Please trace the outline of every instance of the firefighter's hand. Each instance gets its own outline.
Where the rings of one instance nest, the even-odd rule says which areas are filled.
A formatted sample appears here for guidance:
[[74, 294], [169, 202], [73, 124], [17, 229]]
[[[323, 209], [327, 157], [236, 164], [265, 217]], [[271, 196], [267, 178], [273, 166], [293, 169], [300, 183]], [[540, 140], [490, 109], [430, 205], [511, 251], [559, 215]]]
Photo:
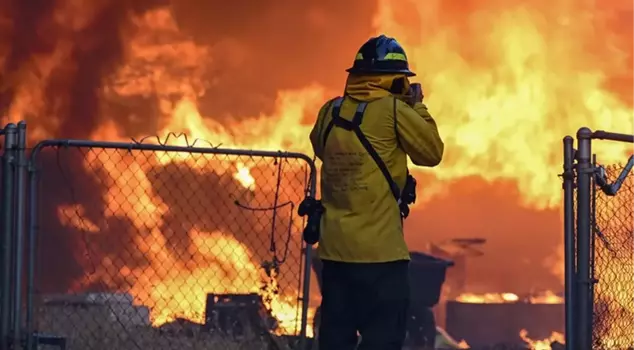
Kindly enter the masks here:
[[421, 103], [423, 101], [424, 95], [421, 84], [417, 83], [413, 83], [412, 85], [411, 83], [408, 93], [408, 99], [407, 103], [411, 106], [413, 106], [417, 103]]

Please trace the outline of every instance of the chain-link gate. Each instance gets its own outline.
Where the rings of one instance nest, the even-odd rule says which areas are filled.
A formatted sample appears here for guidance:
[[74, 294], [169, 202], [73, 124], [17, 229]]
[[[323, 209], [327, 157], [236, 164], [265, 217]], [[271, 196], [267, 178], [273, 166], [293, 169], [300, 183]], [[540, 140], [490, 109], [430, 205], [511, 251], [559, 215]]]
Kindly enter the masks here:
[[630, 156], [626, 164], [601, 166], [592, 155], [591, 140], [598, 139], [634, 143], [634, 135], [618, 134], [581, 128], [577, 134], [577, 149], [573, 149], [573, 138], [568, 136], [564, 140], [564, 206], [566, 289], [566, 344], [568, 349], [590, 349], [605, 350], [634, 348], [634, 175], [632, 171], [634, 164], [634, 156]]
[[[4, 205], [4, 217], [20, 215], [29, 227], [4, 227], [11, 237], [26, 237], [27, 259], [25, 272], [15, 270], [22, 258], [15, 255], [10, 269], [18, 279], [24, 274], [26, 292], [20, 293], [21, 282], [10, 284], [15, 291], [7, 301], [24, 320], [7, 313], [8, 327], [2, 321], [3, 339], [9, 339], [7, 349], [18, 349], [19, 342], [27, 349], [63, 348], [68, 350], [187, 349], [275, 349], [305, 348], [306, 341], [310, 264], [305, 263], [310, 257], [300, 236], [305, 222], [297, 214], [297, 206], [315, 187], [315, 167], [311, 159], [304, 154], [224, 149], [191, 145], [172, 146], [160, 141], [123, 143], [68, 140], [46, 140], [34, 147], [21, 175], [11, 179], [28, 179], [28, 199], [3, 190], [4, 197], [19, 197], [13, 213]], [[14, 296], [25, 294], [25, 303]], [[4, 188], [18, 188], [13, 184], [5, 184]]]

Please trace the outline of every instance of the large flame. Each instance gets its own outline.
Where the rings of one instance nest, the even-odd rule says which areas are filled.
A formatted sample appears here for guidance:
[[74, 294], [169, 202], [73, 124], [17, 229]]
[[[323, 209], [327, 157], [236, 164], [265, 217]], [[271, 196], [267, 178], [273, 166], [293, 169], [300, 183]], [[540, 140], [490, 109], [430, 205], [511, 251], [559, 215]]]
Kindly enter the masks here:
[[[165, 162], [164, 158], [157, 154], [156, 158], [142, 164], [121, 154], [111, 153], [101, 157], [96, 153], [89, 153], [84, 161], [86, 169], [104, 168], [108, 173], [103, 201], [107, 204], [104, 220], [112, 218], [129, 218], [139, 233], [150, 231], [145, 234], [138, 234], [128, 251], [135, 251], [149, 258], [148, 266], [130, 267], [108, 256], [84, 268], [94, 270], [78, 283], [76, 289], [97, 283], [116, 289], [120, 287], [120, 276], [125, 279], [128, 290], [136, 299], [152, 309], [151, 320], [154, 325], [161, 325], [179, 318], [185, 318], [203, 324], [206, 298], [207, 293], [256, 293], [261, 295], [265, 305], [278, 321], [279, 332], [292, 334], [297, 331], [298, 304], [291, 295], [280, 294], [275, 273], [268, 275], [247, 247], [230, 235], [220, 231], [206, 232], [196, 227], [191, 228], [187, 234], [191, 242], [187, 249], [189, 258], [169, 253], [165, 233], [161, 231], [164, 218], [170, 208], [152, 189], [152, 185], [147, 177], [153, 162]], [[89, 234], [100, 234], [100, 223], [93, 222], [85, 216], [85, 210], [81, 206], [59, 207], [59, 217], [64, 225], [75, 227]], [[232, 175], [246, 190], [253, 190], [255, 181], [244, 164], [238, 164], [238, 170]], [[173, 157], [173, 162], [186, 162], [189, 158]], [[218, 161], [216, 165], [229, 169], [228, 165]]]
[[[560, 171], [562, 135], [573, 134], [581, 126], [626, 132], [634, 130], [632, 107], [623, 97], [622, 92], [605, 88], [613, 77], [632, 77], [631, 36], [616, 36], [618, 28], [609, 27], [608, 19], [626, 15], [630, 9], [629, 28], [625, 22], [620, 29], [631, 32], [631, 2], [616, 1], [623, 9], [621, 14], [615, 3], [612, 8], [590, 1], [561, 0], [553, 2], [487, 1], [460, 2], [456, 1], [405, 1], [396, 6], [394, 1], [381, 0], [376, 20], [379, 29], [397, 37], [405, 46], [414, 70], [420, 73], [432, 113], [436, 115], [440, 130], [446, 141], [448, 152], [439, 170], [433, 172], [442, 179], [478, 175], [488, 180], [515, 178], [525, 200], [537, 205], [559, 205], [561, 185], [552, 179]], [[625, 150], [631, 150], [631, 145], [605, 142], [594, 144], [604, 163], [623, 161]], [[604, 40], [614, 45], [610, 54], [600, 55], [591, 50], [596, 40]], [[629, 53], [618, 48], [629, 48]], [[623, 41], [629, 39], [625, 47]]]

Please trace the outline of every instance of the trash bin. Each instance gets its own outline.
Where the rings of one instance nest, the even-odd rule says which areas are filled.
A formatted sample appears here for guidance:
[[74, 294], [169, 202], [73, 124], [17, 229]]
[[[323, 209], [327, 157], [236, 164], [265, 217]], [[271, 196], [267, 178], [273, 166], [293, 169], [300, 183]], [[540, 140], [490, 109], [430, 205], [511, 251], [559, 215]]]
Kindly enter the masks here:
[[432, 348], [435, 346], [436, 334], [436, 324], [434, 314], [432, 309], [439, 301], [443, 284], [445, 280], [447, 267], [453, 266], [453, 262], [441, 259], [419, 252], [410, 252], [411, 259], [409, 268], [410, 278], [410, 294], [411, 292], [407, 331], [408, 335], [406, 341], [406, 345], [416, 347], [427, 347]]
[[446, 275], [446, 270], [454, 264], [452, 261], [442, 259], [418, 252], [410, 252], [411, 260], [409, 270], [410, 275], [411, 303], [419, 306], [431, 308], [436, 305], [439, 301], [442, 288]]

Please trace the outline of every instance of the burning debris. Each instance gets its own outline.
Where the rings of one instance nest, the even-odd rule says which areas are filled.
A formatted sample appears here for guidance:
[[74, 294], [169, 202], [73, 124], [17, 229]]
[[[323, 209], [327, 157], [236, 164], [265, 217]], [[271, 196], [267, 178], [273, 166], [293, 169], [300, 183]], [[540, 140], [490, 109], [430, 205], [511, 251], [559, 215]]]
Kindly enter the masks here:
[[546, 304], [563, 304], [564, 300], [562, 296], [551, 291], [546, 291], [542, 293], [526, 294], [528, 295], [519, 296], [513, 293], [487, 293], [481, 294], [469, 293], [465, 293], [458, 296], [455, 301], [463, 303], [469, 303], [486, 304], [493, 303], [497, 304], [512, 303]]
[[205, 312], [205, 322], [204, 327], [208, 330], [216, 330], [228, 335], [236, 337], [244, 337], [250, 334], [266, 334], [277, 329], [277, 321], [266, 308], [262, 297], [255, 293], [251, 294], [226, 294], [222, 295], [208, 294]]
[[[466, 294], [460, 296], [455, 300], [446, 301], [446, 329], [452, 335], [466, 340], [470, 346], [478, 348], [500, 344], [504, 346], [518, 346], [527, 343], [533, 350], [551, 349], [551, 343], [558, 342], [563, 343], [564, 313], [563, 301], [562, 297], [551, 292], [547, 292], [540, 294], [521, 297], [512, 293], [504, 293]], [[546, 340], [533, 340], [527, 337], [529, 333]]]
[[541, 340], [534, 340], [528, 337], [528, 332], [523, 328], [520, 332], [520, 337], [527, 345], [531, 350], [565, 350], [565, 343], [564, 334], [556, 332], [552, 332], [548, 338]]

